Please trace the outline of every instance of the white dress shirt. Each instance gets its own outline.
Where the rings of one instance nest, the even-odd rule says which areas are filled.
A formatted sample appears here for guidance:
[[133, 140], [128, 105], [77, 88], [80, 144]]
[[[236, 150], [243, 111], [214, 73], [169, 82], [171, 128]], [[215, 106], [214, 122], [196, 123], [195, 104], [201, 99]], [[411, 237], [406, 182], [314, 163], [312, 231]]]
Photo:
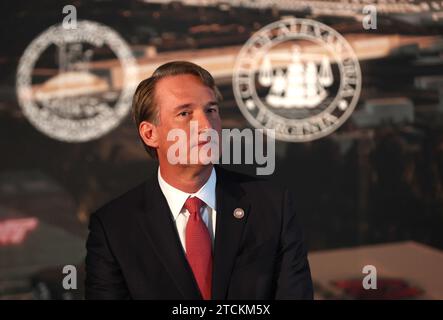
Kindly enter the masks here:
[[212, 245], [214, 244], [216, 225], [216, 173], [214, 168], [213, 168], [210, 176], [206, 183], [195, 193], [192, 194], [184, 192], [168, 184], [162, 177], [159, 168], [158, 173], [158, 179], [160, 187], [166, 199], [176, 225], [177, 229], [183, 248], [186, 253], [186, 244], [185, 240], [186, 230], [186, 226], [190, 213], [183, 207], [186, 200], [190, 197], [197, 197], [203, 201], [206, 205], [202, 207], [202, 213], [201, 211], [202, 218], [208, 229], [212, 241]]

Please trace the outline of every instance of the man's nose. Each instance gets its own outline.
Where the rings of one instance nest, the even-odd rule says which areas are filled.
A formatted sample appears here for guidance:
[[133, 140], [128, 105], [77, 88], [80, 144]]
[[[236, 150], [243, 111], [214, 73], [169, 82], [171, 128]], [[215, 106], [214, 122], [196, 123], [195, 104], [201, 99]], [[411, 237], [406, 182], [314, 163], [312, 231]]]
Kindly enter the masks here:
[[206, 112], [199, 112], [196, 120], [198, 121], [198, 132], [200, 133], [212, 128], [213, 127], [208, 115]]

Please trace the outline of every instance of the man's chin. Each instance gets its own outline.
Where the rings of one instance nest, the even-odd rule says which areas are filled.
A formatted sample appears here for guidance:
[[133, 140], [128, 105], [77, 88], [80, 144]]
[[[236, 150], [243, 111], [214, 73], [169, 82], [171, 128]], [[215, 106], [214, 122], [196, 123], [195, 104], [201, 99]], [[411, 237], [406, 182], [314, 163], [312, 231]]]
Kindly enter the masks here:
[[184, 169], [191, 169], [195, 171], [202, 171], [209, 168], [212, 168], [214, 164], [212, 163], [207, 163], [209, 164], [203, 163], [197, 163], [195, 164], [175, 164], [174, 166], [183, 168]]
[[189, 158], [187, 164], [185, 165], [192, 166], [213, 166], [213, 165], [218, 163], [219, 162], [210, 157], [206, 158], [207, 157], [201, 158], [199, 158], [198, 161], [191, 161]]

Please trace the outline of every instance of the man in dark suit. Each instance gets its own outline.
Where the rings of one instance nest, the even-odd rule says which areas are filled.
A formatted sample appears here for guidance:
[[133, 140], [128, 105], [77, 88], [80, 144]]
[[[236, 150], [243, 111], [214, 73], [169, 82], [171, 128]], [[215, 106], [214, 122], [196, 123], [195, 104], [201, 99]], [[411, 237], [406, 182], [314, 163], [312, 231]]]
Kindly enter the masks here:
[[[301, 229], [295, 212], [293, 197], [287, 190], [281, 189], [264, 181], [228, 171], [199, 158], [198, 162], [172, 163], [170, 150], [174, 143], [168, 136], [171, 130], [183, 130], [188, 138], [192, 133], [189, 124], [195, 121], [199, 137], [209, 130], [221, 131], [218, 103], [221, 97], [210, 74], [202, 68], [189, 62], [177, 61], [160, 66], [151, 77], [141, 82], [134, 95], [133, 114], [141, 139], [147, 151], [160, 162], [157, 174], [133, 189], [102, 207], [91, 215], [87, 245], [86, 270], [86, 299], [312, 299], [313, 295], [311, 276]], [[187, 145], [185, 155], [186, 159], [212, 142], [210, 138], [200, 139], [196, 143]]]

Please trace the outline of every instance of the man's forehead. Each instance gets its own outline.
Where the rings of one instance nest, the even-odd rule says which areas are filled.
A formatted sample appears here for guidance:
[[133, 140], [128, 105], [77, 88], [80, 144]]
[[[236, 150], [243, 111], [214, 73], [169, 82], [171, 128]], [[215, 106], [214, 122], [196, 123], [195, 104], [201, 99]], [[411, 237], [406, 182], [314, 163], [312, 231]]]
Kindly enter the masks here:
[[202, 99], [206, 97], [212, 99], [214, 96], [213, 90], [205, 85], [199, 77], [191, 74], [185, 74], [181, 75], [168, 76], [158, 81], [156, 88], [157, 93], [161, 93], [156, 97], [160, 100], [166, 96], [169, 101], [182, 99], [187, 98], [193, 98], [197, 97]]

